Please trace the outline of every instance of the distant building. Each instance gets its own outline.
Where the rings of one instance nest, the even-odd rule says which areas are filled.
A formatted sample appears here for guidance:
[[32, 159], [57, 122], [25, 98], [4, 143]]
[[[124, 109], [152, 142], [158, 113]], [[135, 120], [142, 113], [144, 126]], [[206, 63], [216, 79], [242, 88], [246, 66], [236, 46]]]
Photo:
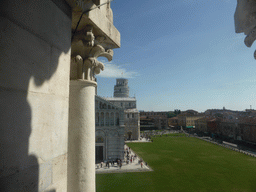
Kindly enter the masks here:
[[199, 113], [200, 112], [190, 109], [182, 112], [183, 113], [184, 113], [192, 115], [198, 115]]
[[149, 118], [145, 117], [147, 116], [141, 116], [140, 114], [140, 129], [141, 131], [150, 130], [156, 130], [157, 128], [154, 123], [153, 119]]
[[145, 111], [147, 112], [144, 111], [142, 112], [140, 112], [141, 117], [142, 116], [153, 117], [159, 116], [163, 117], [167, 117], [167, 113], [169, 112], [165, 111]]
[[220, 119], [214, 118], [207, 121], [207, 129], [210, 134], [214, 134], [217, 133], [217, 128], [218, 128], [220, 123]]
[[152, 128], [154, 127], [156, 129], [164, 129], [168, 128], [168, 122], [167, 113], [169, 112], [163, 111], [157, 112], [153, 111], [149, 112], [143, 112], [145, 111], [141, 112], [140, 113], [141, 118], [142, 116], [141, 121], [146, 121], [150, 119], [151, 123], [151, 125], [153, 124], [153, 126], [149, 126], [148, 125], [142, 128], [145, 130], [151, 130], [149, 129], [145, 129], [148, 127]]
[[204, 116], [203, 118], [198, 118], [200, 119], [195, 120], [195, 128], [196, 132], [207, 133], [208, 131], [207, 124], [207, 120]]
[[253, 143], [256, 144], [256, 124], [242, 123], [240, 123], [238, 128], [237, 131], [237, 140], [241, 140], [249, 143]]
[[172, 128], [177, 128], [178, 126], [178, 117], [171, 117], [173, 118], [169, 118], [168, 121], [168, 126]]
[[195, 121], [199, 119], [204, 117], [205, 116], [197, 115], [192, 115], [194, 114], [183, 112], [185, 113], [182, 113], [177, 116], [178, 118], [178, 125], [182, 127], [183, 128], [187, 128], [187, 129], [191, 128], [195, 128]]

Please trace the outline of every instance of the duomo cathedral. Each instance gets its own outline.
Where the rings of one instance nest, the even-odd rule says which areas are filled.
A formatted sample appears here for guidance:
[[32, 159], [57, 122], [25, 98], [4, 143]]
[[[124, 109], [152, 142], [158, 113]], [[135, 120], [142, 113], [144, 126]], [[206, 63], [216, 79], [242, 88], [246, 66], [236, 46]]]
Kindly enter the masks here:
[[96, 143], [96, 161], [97, 163], [102, 161], [109, 160], [123, 159], [124, 155], [124, 140], [138, 140], [140, 137], [140, 123], [139, 112], [136, 107], [136, 97], [129, 97], [128, 79], [121, 78], [116, 80], [116, 84], [114, 87], [114, 97], [101, 97], [97, 95], [95, 97], [95, 115], [96, 131], [95, 135]]

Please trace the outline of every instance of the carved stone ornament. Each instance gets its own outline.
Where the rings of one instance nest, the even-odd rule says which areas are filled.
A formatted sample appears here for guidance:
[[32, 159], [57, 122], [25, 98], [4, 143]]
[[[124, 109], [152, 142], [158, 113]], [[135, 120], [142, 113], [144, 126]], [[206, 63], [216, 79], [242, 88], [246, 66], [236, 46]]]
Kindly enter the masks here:
[[[234, 16], [235, 22], [235, 27], [236, 33], [244, 33], [246, 36], [244, 42], [247, 47], [251, 47], [253, 43], [256, 39], [256, 1], [254, 0], [237, 0], [237, 4], [236, 11]], [[254, 54], [255, 60], [256, 58], [256, 52], [255, 50]]]
[[101, 70], [104, 70], [104, 64], [100, 62], [96, 59], [99, 57], [105, 57], [110, 61], [112, 60], [113, 54], [113, 50], [110, 49], [106, 50], [100, 45], [105, 39], [104, 37], [97, 37], [96, 40], [92, 31], [92, 26], [88, 25], [87, 25], [84, 30], [77, 32], [74, 36], [71, 46], [71, 72], [70, 76], [72, 80], [78, 79], [95, 81], [95, 75], [100, 73]]

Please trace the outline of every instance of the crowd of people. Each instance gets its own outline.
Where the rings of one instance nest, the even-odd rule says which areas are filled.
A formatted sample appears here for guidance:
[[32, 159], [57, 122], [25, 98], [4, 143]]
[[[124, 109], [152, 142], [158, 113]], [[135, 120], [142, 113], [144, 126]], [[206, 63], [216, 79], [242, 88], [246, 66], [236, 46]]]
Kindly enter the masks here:
[[[133, 154], [130, 147], [126, 147], [128, 148], [125, 148], [124, 153], [124, 159], [122, 160], [123, 159], [118, 159], [110, 161], [111, 160], [104, 162], [106, 163], [102, 162], [100, 164], [100, 168], [103, 168], [105, 164], [105, 167], [110, 168], [110, 166], [114, 167], [115, 165], [116, 164], [119, 169], [121, 169], [123, 165], [124, 162], [127, 165], [134, 163], [135, 163], [136, 159], [139, 164], [140, 164], [141, 168], [143, 168], [144, 164], [143, 165], [143, 161], [142, 159], [138, 159], [138, 157], [134, 152]], [[99, 168], [99, 164], [97, 167]]]

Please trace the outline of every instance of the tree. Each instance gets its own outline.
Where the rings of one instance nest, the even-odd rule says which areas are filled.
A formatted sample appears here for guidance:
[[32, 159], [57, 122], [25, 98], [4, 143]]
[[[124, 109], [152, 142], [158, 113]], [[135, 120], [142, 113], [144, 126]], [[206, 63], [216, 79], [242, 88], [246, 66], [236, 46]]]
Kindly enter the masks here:
[[179, 114], [182, 112], [178, 109], [175, 109], [174, 112], [174, 114], [178, 115]]
[[172, 111], [167, 112], [167, 117], [169, 118], [176, 117], [179, 113], [180, 115], [181, 111], [177, 109], [175, 109], [174, 112]]

